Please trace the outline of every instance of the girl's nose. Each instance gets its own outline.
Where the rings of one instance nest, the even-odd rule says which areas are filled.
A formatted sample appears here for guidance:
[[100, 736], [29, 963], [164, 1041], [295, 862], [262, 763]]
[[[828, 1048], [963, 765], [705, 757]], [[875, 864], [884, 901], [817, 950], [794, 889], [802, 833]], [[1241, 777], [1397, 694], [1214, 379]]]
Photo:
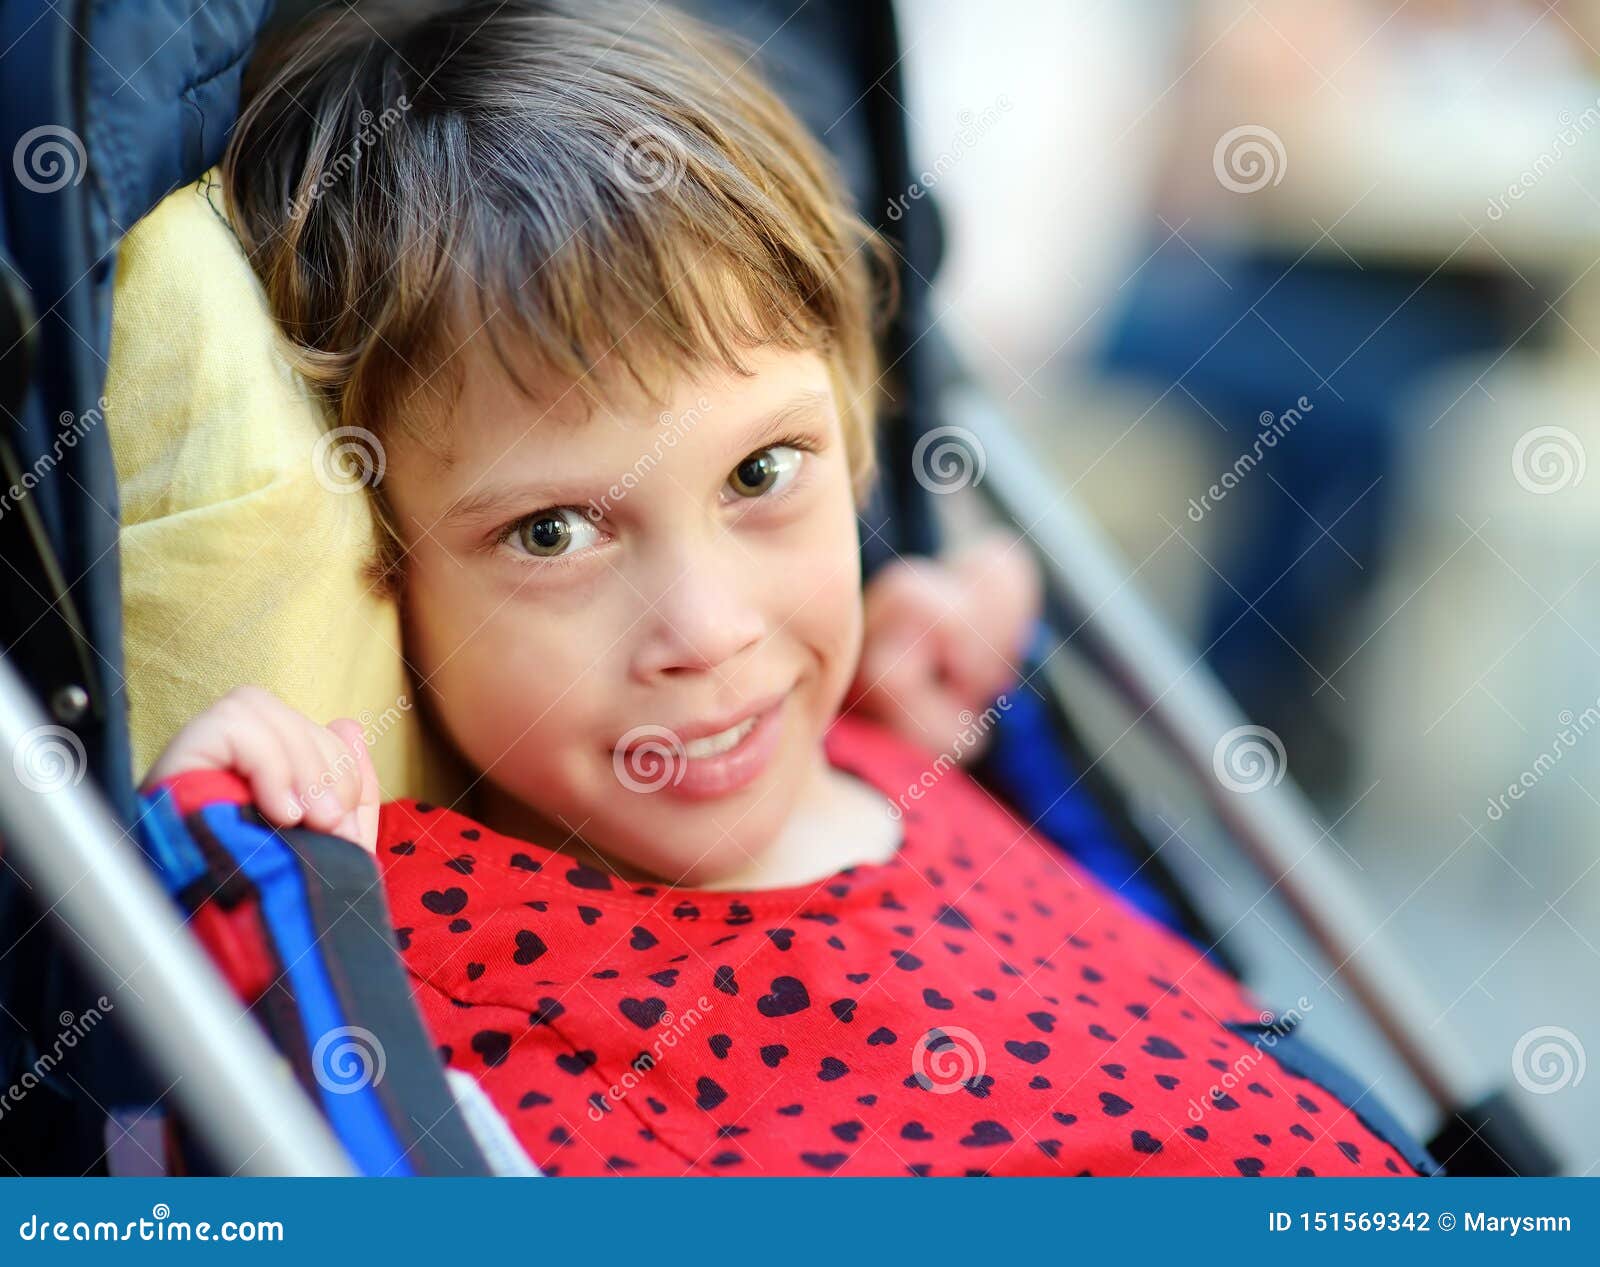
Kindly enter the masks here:
[[635, 659], [635, 672], [642, 680], [691, 672], [716, 672], [734, 664], [744, 652], [760, 643], [767, 632], [767, 623], [756, 596], [734, 560], [712, 549], [663, 578], [639, 624], [646, 632]]

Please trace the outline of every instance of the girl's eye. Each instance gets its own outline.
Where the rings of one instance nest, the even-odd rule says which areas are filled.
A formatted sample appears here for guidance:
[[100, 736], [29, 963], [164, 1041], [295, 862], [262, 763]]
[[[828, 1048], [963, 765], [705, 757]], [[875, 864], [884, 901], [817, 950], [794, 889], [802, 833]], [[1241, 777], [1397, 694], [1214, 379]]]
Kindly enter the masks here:
[[798, 472], [803, 458], [802, 450], [790, 445], [775, 445], [757, 451], [746, 457], [729, 476], [728, 486], [738, 497], [754, 499], [788, 487]]
[[599, 535], [598, 529], [583, 515], [575, 509], [563, 507], [534, 513], [517, 522], [506, 537], [526, 554], [538, 558], [550, 558], [575, 552], [594, 543]]

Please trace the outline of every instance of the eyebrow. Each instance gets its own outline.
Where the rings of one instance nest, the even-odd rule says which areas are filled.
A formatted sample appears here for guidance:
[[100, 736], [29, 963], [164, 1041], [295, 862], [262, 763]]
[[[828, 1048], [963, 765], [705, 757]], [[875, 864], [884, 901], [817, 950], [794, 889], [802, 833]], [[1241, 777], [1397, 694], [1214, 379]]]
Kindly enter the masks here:
[[[520, 509], [537, 509], [557, 505], [580, 505], [605, 495], [613, 483], [622, 478], [622, 473], [596, 479], [593, 496], [584, 496], [573, 484], [543, 483], [488, 485], [461, 496], [442, 517], [442, 522], [451, 523], [493, 517]], [[772, 410], [758, 416], [737, 435], [730, 449], [740, 457], [780, 437], [785, 432], [820, 420], [832, 412], [833, 394], [826, 390], [808, 390], [799, 393]], [[677, 415], [663, 414], [673, 425], [697, 412], [692, 408]], [[640, 435], [658, 434], [666, 426], [658, 422], [657, 427]], [[641, 458], [650, 452], [648, 448], [641, 451]], [[712, 408], [700, 412], [710, 415]]]

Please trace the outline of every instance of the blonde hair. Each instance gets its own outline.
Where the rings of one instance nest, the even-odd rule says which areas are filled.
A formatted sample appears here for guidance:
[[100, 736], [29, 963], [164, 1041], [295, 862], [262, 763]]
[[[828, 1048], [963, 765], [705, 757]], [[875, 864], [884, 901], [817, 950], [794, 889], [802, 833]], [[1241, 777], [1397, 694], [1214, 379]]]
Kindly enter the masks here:
[[854, 214], [824, 153], [729, 40], [662, 6], [616, 0], [479, 0], [426, 11], [345, 10], [309, 25], [252, 64], [244, 108], [222, 163], [230, 214], [300, 371], [325, 397], [338, 424], [382, 433], [395, 424], [431, 442], [461, 383], [455, 353], [469, 338], [486, 337], [511, 381], [538, 402], [578, 389], [590, 407], [638, 390], [655, 401], [685, 372], [716, 366], [745, 371], [740, 354], [766, 344], [821, 352], [830, 367], [857, 498], [863, 497], [874, 473], [874, 424], [879, 404], [876, 333], [892, 302], [892, 274], [882, 242]]

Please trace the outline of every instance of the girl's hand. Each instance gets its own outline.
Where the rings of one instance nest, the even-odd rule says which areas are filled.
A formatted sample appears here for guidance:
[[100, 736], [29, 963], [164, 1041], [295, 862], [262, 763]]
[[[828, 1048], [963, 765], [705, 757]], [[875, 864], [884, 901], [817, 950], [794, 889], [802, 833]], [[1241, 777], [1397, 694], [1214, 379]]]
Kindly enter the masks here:
[[260, 687], [237, 687], [195, 718], [174, 737], [145, 777], [147, 787], [188, 770], [230, 770], [247, 782], [257, 809], [268, 822], [281, 827], [301, 826], [348, 839], [375, 853], [380, 798], [377, 778], [358, 723], [345, 717], [320, 726]]
[[864, 637], [861, 661], [851, 695], [852, 705], [930, 752], [948, 752], [958, 760], [985, 748], [989, 726], [977, 727], [974, 720], [1018, 681], [1021, 661], [1041, 608], [1042, 584], [1036, 563], [1021, 543], [1007, 533], [990, 534], [947, 560], [900, 559], [884, 566], [868, 583], [864, 595]]

